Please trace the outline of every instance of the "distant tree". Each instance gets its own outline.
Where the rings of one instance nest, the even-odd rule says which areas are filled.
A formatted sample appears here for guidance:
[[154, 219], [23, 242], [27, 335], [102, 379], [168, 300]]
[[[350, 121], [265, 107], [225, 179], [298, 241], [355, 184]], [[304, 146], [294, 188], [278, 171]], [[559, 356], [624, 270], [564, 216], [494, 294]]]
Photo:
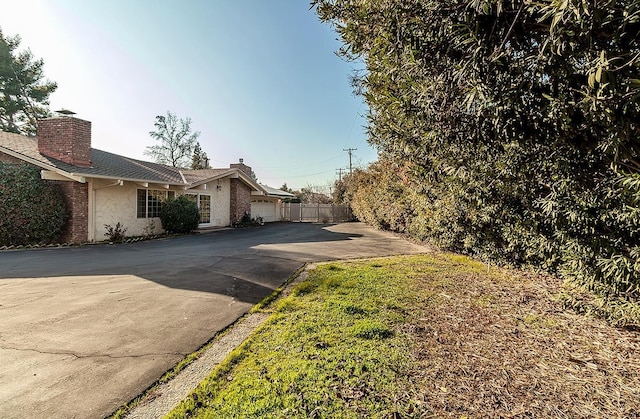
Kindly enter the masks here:
[[281, 186], [281, 190], [288, 192], [294, 195], [296, 197], [284, 199], [284, 202], [303, 203], [315, 203], [328, 204], [333, 202], [333, 198], [329, 195], [323, 192], [323, 187], [311, 184], [298, 190], [294, 190], [288, 187], [286, 183]]
[[155, 162], [162, 164], [170, 165], [174, 167], [188, 167], [194, 151], [200, 132], [191, 132], [191, 118], [178, 119], [176, 115], [167, 110], [166, 116], [156, 116], [155, 131], [150, 131], [149, 135], [161, 143], [157, 145], [146, 147], [144, 154], [153, 158]]
[[328, 204], [333, 202], [332, 198], [328, 195], [322, 192], [322, 188], [316, 185], [308, 184], [307, 186], [302, 188], [299, 192], [297, 191], [293, 193], [300, 198], [301, 202], [306, 203], [313, 203]]
[[289, 188], [286, 182], [280, 187], [280, 190], [290, 193], [294, 195], [294, 197], [288, 198], [283, 199], [283, 202], [288, 203], [300, 203], [303, 201], [299, 198], [301, 197], [301, 192], [299, 191], [295, 191], [291, 188]]
[[210, 168], [209, 161], [206, 153], [202, 150], [199, 142], [196, 142], [193, 152], [191, 165], [191, 169], [197, 170], [198, 169], [206, 169]]
[[49, 97], [57, 88], [57, 83], [44, 79], [43, 70], [44, 63], [42, 59], [34, 59], [33, 55], [29, 49], [17, 52], [21, 40], [19, 36], [5, 37], [0, 28], [0, 130], [15, 133], [29, 135], [35, 135], [37, 127], [37, 119], [49, 116]]
[[280, 187], [280, 190], [287, 192], [292, 193], [292, 189], [289, 188], [286, 182]]
[[347, 189], [347, 174], [345, 177], [334, 182], [332, 196], [334, 204], [341, 204], [346, 202], [346, 196], [345, 196]]

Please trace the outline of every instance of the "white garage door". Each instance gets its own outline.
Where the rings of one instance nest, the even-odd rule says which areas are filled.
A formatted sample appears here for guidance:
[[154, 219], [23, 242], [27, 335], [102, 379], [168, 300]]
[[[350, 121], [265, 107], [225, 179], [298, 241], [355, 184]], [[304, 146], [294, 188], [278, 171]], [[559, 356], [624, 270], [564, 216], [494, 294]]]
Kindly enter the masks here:
[[264, 222], [271, 222], [276, 221], [276, 203], [265, 200], [256, 200], [251, 203], [251, 216], [255, 218], [256, 217], [262, 217]]

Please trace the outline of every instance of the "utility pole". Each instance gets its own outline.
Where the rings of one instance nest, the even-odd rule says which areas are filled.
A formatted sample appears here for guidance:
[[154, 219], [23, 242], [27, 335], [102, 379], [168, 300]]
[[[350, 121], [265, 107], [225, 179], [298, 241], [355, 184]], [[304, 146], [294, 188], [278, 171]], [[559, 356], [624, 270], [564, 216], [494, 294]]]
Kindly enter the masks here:
[[337, 168], [339, 169], [336, 169], [336, 171], [339, 176], [339, 181], [341, 181], [342, 177], [342, 172], [346, 169], [341, 168]]
[[352, 174], [352, 151], [356, 151], [358, 149], [356, 148], [347, 148], [349, 149], [344, 149], [342, 150], [348, 152], [349, 156], [350, 163], [349, 164], [349, 173]]

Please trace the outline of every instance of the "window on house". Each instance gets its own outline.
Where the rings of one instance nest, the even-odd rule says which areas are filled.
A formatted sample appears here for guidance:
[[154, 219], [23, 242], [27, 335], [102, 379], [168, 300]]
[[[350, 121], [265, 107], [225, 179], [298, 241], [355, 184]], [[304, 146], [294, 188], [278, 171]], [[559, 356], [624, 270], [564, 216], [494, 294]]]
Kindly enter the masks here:
[[169, 191], [155, 190], [137, 189], [137, 218], [148, 218], [159, 217], [163, 202], [165, 202], [168, 198], [175, 199], [175, 191]]
[[147, 191], [143, 189], [138, 189], [137, 192], [137, 218], [146, 218], [147, 211], [146, 207], [147, 195]]

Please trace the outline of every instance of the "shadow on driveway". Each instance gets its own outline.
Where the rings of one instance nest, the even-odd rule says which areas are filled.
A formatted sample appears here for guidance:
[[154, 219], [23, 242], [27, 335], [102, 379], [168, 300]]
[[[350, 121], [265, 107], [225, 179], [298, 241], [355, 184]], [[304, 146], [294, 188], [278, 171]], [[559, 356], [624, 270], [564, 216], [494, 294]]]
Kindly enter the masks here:
[[[330, 224], [292, 223], [277, 223], [259, 227], [230, 230], [143, 242], [108, 245], [90, 245], [72, 248], [23, 250], [0, 252], [0, 278], [25, 278], [133, 275], [172, 288], [219, 294], [233, 297], [241, 301], [255, 304], [271, 292], [305, 262], [326, 259], [326, 248], [334, 250], [337, 242], [348, 241], [362, 237], [361, 233], [332, 231]], [[303, 247], [309, 244], [315, 244], [315, 250]]]
[[357, 223], [334, 224], [278, 223], [261, 227], [231, 230], [137, 243], [112, 245], [90, 245], [73, 248], [25, 250], [0, 252], [0, 401], [2, 415], [14, 418], [64, 417], [101, 418], [146, 389], [166, 371], [236, 320], [283, 283], [306, 262], [424, 252], [425, 248]]

